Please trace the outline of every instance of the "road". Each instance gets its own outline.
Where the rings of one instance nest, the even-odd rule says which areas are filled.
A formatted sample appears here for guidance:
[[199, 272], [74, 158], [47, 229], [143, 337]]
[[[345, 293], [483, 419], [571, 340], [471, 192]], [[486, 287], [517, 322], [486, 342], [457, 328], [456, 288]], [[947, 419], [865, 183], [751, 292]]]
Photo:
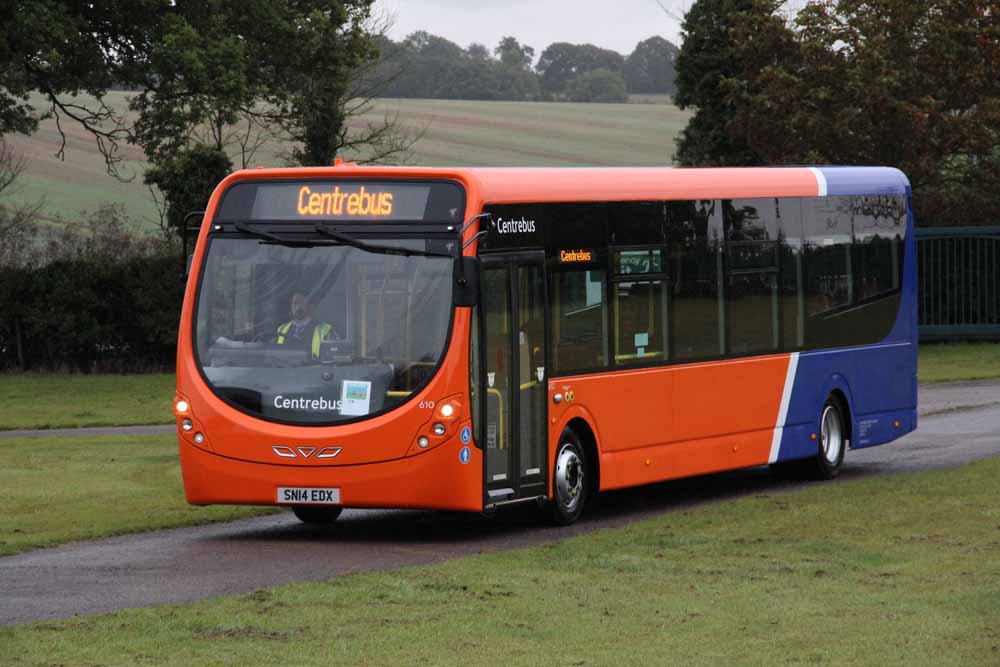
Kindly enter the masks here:
[[[75, 544], [0, 559], [0, 625], [5, 625], [248, 592], [293, 581], [319, 581], [346, 573], [421, 565], [469, 554], [539, 544], [598, 529], [622, 525], [699, 504], [719, 502], [764, 490], [771, 492], [798, 488], [803, 482], [776, 482], [763, 467], [603, 494], [599, 507], [571, 528], [556, 529], [539, 524], [530, 508], [505, 512], [494, 520], [445, 513], [405, 511], [346, 511], [336, 525], [314, 529], [298, 523], [290, 513], [217, 525], [172, 530]], [[890, 445], [850, 452], [837, 482], [869, 476], [953, 466], [1000, 454], [1000, 384], [983, 382], [921, 387], [921, 420], [919, 430]]]

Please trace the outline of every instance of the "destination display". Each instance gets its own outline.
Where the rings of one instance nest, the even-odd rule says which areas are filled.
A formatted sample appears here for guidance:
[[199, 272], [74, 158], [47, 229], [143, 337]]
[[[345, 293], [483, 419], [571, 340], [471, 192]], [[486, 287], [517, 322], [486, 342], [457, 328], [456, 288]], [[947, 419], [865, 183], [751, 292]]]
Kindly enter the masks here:
[[306, 184], [288, 184], [262, 185], [258, 187], [250, 218], [256, 220], [288, 220], [325, 218], [383, 220], [423, 220], [430, 192], [430, 185], [395, 186], [385, 185], [310, 183]]
[[217, 220], [274, 221], [317, 221], [321, 220], [406, 222], [459, 222], [464, 214], [464, 191], [455, 183], [401, 182], [302, 181], [298, 182], [266, 182], [237, 184], [226, 193]]

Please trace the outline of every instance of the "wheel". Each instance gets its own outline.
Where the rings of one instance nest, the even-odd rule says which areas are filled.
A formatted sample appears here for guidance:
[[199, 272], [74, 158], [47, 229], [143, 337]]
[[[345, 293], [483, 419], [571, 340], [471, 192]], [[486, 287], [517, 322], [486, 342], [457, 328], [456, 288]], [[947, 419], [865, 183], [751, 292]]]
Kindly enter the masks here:
[[568, 428], [561, 435], [555, 458], [553, 481], [553, 500], [549, 503], [550, 519], [557, 525], [568, 525], [574, 523], [582, 513], [588, 493], [587, 464], [584, 449], [577, 435]]
[[820, 479], [831, 479], [837, 476], [841, 468], [844, 458], [847, 445], [845, 422], [845, 415], [838, 401], [831, 396], [826, 402], [821, 413], [819, 435], [819, 451], [814, 460], [814, 472], [816, 477]]
[[338, 506], [304, 506], [300, 505], [292, 507], [292, 511], [298, 519], [304, 523], [312, 525], [329, 525], [336, 521], [344, 509]]

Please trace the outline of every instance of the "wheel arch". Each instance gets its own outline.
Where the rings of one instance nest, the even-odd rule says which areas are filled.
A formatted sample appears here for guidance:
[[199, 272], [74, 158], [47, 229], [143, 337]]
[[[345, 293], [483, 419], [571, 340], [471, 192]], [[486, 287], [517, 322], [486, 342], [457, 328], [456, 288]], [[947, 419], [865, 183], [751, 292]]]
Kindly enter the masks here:
[[827, 399], [832, 398], [838, 402], [840, 408], [844, 413], [848, 442], [852, 442], [856, 414], [854, 408], [852, 393], [846, 378], [839, 374], [834, 374], [829, 378], [822, 391], [820, 397], [821, 402], [814, 414], [822, 414], [822, 406], [826, 403]]
[[597, 436], [589, 421], [579, 414], [568, 420], [560, 431], [570, 428], [579, 437], [584, 448], [588, 468], [587, 473], [591, 482], [590, 492], [595, 493], [600, 490], [600, 454]]

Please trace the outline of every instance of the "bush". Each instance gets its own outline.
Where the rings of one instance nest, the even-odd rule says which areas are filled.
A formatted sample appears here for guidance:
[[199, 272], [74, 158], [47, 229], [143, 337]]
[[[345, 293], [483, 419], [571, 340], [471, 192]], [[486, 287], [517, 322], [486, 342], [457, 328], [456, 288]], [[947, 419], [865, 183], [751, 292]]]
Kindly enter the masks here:
[[172, 369], [174, 363], [177, 327], [183, 294], [180, 251], [169, 241], [140, 236], [128, 231], [129, 221], [121, 208], [107, 205], [78, 223], [68, 223], [54, 230], [42, 228], [37, 221], [22, 221], [18, 234], [32, 240], [31, 252], [0, 254], [0, 364], [0, 369], [93, 372], [134, 372]]

